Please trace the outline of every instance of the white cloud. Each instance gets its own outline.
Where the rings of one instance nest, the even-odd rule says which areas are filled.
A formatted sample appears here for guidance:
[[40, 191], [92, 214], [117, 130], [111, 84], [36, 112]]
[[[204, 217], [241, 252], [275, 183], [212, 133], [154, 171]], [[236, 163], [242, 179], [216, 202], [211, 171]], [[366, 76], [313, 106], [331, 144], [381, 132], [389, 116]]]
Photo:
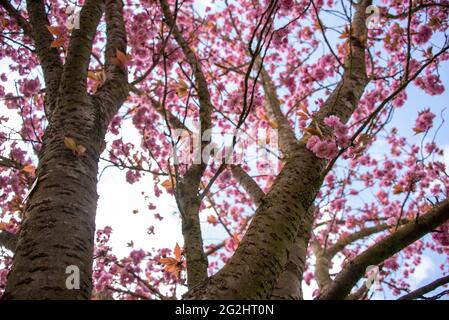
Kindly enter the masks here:
[[[111, 239], [111, 243], [115, 253], [119, 256], [125, 255], [129, 250], [126, 245], [131, 240], [134, 242], [135, 248], [149, 249], [153, 247], [158, 248], [166, 247], [173, 248], [176, 242], [182, 245], [181, 227], [177, 215], [172, 213], [177, 211], [173, 198], [165, 193], [158, 198], [155, 197], [152, 192], [153, 184], [153, 178], [149, 175], [145, 176], [138, 182], [132, 185], [128, 184], [125, 179], [126, 171], [122, 171], [116, 168], [108, 169], [99, 182], [98, 187], [99, 198], [96, 223], [98, 229], [110, 225], [113, 229], [113, 233]], [[150, 225], [155, 225], [155, 235], [148, 235], [147, 230]], [[148, 201], [157, 205], [157, 210], [148, 210]], [[158, 213], [165, 218], [161, 221], [154, 218], [154, 213]], [[142, 191], [150, 197], [146, 202], [141, 193]], [[139, 211], [133, 215], [133, 210]]]
[[435, 265], [431, 258], [430, 259], [427, 255], [423, 255], [422, 258], [421, 263], [416, 267], [415, 271], [410, 277], [410, 283], [412, 287], [420, 285], [425, 280], [429, 278], [433, 274], [433, 270], [435, 270]]

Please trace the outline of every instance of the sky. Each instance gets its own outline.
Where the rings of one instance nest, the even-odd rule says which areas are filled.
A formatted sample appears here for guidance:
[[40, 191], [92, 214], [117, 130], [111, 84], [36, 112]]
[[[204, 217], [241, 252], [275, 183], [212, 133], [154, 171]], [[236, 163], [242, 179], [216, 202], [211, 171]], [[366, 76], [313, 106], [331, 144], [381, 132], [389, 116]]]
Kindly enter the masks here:
[[[139, 181], [132, 185], [126, 182], [126, 170], [121, 170], [115, 167], [106, 168], [109, 164], [103, 161], [100, 164], [98, 190], [99, 195], [96, 224], [99, 229], [108, 226], [112, 227], [111, 245], [118, 256], [125, 256], [131, 249], [127, 245], [131, 240], [134, 244], [134, 248], [141, 248], [149, 250], [153, 247], [158, 248], [173, 248], [176, 243], [183, 244], [180, 221], [177, 217], [178, 210], [173, 197], [164, 193], [157, 199], [153, 194], [153, 177], [149, 174], [144, 175]], [[445, 160], [447, 166], [449, 167], [449, 111], [449, 99], [448, 91], [440, 96], [431, 97], [423, 92], [412, 88], [407, 91], [409, 97], [406, 103], [402, 108], [396, 109], [394, 118], [390, 126], [394, 126], [403, 132], [411, 131], [417, 115], [419, 111], [431, 106], [434, 113], [439, 115], [443, 109], [448, 108], [444, 113], [448, 122], [442, 127], [436, 140], [438, 144], [443, 145], [446, 151]], [[435, 254], [426, 252], [423, 258], [423, 262], [411, 277], [411, 284], [417, 287], [433, 280], [438, 276], [438, 266], [442, 261]], [[202, 223], [202, 230], [205, 244], [217, 243], [227, 236], [226, 232], [220, 225], [214, 226], [208, 223]], [[123, 123], [121, 132], [124, 141], [139, 141], [138, 133], [130, 121]], [[9, 126], [18, 127], [20, 118], [0, 102], [1, 114], [10, 117]], [[445, 63], [440, 73], [447, 90], [449, 90], [449, 64]], [[211, 0], [196, 0], [196, 8], [200, 14], [205, 14], [205, 5], [212, 5]], [[303, 285], [305, 298], [311, 298], [316, 285], [307, 286]], [[150, 211], [147, 206], [149, 201], [157, 204], [157, 210]], [[148, 235], [147, 230], [150, 225], [155, 225], [155, 235]], [[201, 214], [201, 221], [205, 222], [210, 212], [206, 211]], [[154, 217], [154, 213], [160, 213], [164, 220], [160, 221]], [[375, 298], [384, 298], [383, 293], [377, 293]], [[7, 63], [2, 63], [1, 70], [7, 69]], [[110, 135], [105, 139], [110, 141], [115, 138]], [[378, 153], [382, 154], [382, 146], [378, 146]], [[149, 198], [145, 201], [142, 192]]]

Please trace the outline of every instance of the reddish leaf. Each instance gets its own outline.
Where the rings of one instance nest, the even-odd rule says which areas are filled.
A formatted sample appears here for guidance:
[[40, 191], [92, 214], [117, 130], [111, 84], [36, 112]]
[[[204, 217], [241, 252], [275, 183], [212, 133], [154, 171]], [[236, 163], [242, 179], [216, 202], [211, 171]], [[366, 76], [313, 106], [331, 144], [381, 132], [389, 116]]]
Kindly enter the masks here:
[[178, 244], [177, 242], [174, 249], [174, 251], [175, 259], [179, 262], [181, 259], [182, 251], [179, 245]]
[[118, 49], [116, 51], [116, 57], [112, 58], [111, 61], [112, 64], [119, 66], [123, 68], [126, 68], [131, 60], [132, 57], [129, 55], [127, 55]]
[[47, 28], [51, 34], [57, 37], [61, 37], [63, 34], [64, 28], [59, 26], [47, 26]]
[[72, 138], [69, 137], [65, 137], [64, 139], [64, 143], [67, 148], [73, 151], [74, 150], [76, 149], [76, 141]]
[[160, 263], [165, 265], [166, 266], [176, 265], [178, 262], [177, 260], [171, 257], [168, 257], [160, 259]]
[[168, 179], [167, 179], [161, 183], [161, 186], [165, 188], [168, 192], [169, 191], [173, 190], [173, 186], [172, 179], [170, 178]]
[[54, 40], [53, 40], [50, 46], [51, 48], [55, 48], [62, 47], [64, 45], [65, 41], [65, 39], [63, 38], [58, 38]]

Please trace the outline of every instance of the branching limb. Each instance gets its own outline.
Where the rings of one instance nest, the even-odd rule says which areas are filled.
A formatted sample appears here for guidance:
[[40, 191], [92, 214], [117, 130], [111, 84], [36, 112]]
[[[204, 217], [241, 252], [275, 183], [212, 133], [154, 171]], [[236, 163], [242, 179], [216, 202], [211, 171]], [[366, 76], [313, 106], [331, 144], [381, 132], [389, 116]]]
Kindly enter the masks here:
[[231, 168], [232, 173], [237, 182], [241, 184], [244, 189], [245, 189], [256, 206], [260, 205], [262, 200], [265, 195], [263, 191], [249, 174], [245, 172], [241, 166], [237, 165], [233, 165]]
[[345, 298], [356, 283], [364, 275], [366, 268], [370, 265], [378, 265], [386, 259], [399, 252], [409, 245], [418, 240], [425, 235], [431, 232], [449, 220], [449, 200], [446, 200], [437, 205], [429, 212], [419, 217], [419, 219], [407, 223], [396, 231], [363, 252], [355, 258], [339, 273], [330, 287], [318, 298], [323, 300], [328, 299], [341, 299]]
[[449, 275], [440, 278], [426, 285], [407, 294], [399, 298], [398, 300], [410, 300], [423, 298], [425, 294], [426, 294], [436, 289], [441, 286], [445, 285], [449, 283]]
[[74, 28], [71, 35], [68, 50], [61, 81], [62, 84], [61, 89], [62, 106], [66, 103], [63, 103], [74, 95], [84, 94], [87, 98], [87, 74], [90, 61], [94, 37], [100, 20], [103, 14], [104, 8], [104, 1], [92, 0], [87, 0], [80, 13], [80, 24], [79, 28]]
[[0, 0], [0, 6], [1, 6], [7, 11], [9, 15], [15, 19], [17, 23], [23, 30], [24, 34], [30, 38], [31, 39], [33, 39], [33, 29], [31, 25], [22, 15], [20, 11], [16, 9], [11, 5], [10, 1], [4, 0]]
[[332, 259], [322, 247], [316, 239], [313, 239], [311, 243], [311, 247], [316, 258], [315, 271], [315, 276], [318, 286], [322, 291], [331, 285], [332, 281], [330, 274], [330, 263]]
[[[262, 64], [260, 71], [260, 75], [265, 94], [265, 108], [267, 115], [271, 122], [275, 123], [277, 126], [279, 134], [279, 145], [280, 149], [283, 153], [287, 154], [291, 153], [294, 146], [297, 142], [293, 129], [289, 122], [287, 117], [282, 113], [280, 101], [277, 94], [276, 89], [273, 82], [271, 77], [268, 73]], [[258, 62], [262, 61], [258, 58]]]
[[99, 104], [103, 106], [101, 113], [105, 119], [105, 123], [109, 123], [120, 107], [127, 98], [130, 88], [128, 84], [127, 69], [127, 65], [118, 65], [113, 63], [113, 59], [116, 59], [118, 52], [126, 55], [127, 42], [125, 26], [123, 15], [123, 4], [122, 0], [106, 0], [106, 6], [105, 11], [107, 31], [107, 42], [105, 56], [106, 80], [94, 97], [100, 101], [104, 102]]
[[[277, 284], [271, 296], [271, 299], [279, 300], [302, 299], [302, 279], [308, 244], [308, 237], [303, 234], [310, 234], [310, 227], [307, 229], [311, 222], [313, 213], [309, 211], [307, 223], [301, 226], [293, 246], [288, 250], [288, 261], [284, 267], [278, 279]], [[265, 195], [253, 178], [246, 173], [240, 166], [233, 166], [231, 169], [234, 177], [243, 187], [247, 191], [254, 203], [258, 206], [262, 203], [262, 200]]]
[[57, 102], [57, 97], [63, 68], [60, 56], [58, 50], [55, 48], [51, 48], [53, 37], [47, 28], [49, 23], [45, 9], [45, 2], [42, 0], [35, 1], [27, 0], [27, 9], [29, 17], [29, 24], [19, 17], [20, 13], [15, 16], [19, 19], [19, 23], [27, 35], [31, 35], [31, 37], [34, 42], [36, 52], [43, 70], [46, 89], [46, 107], [47, 113], [51, 118], [51, 113], [55, 107]]
[[366, 237], [386, 230], [389, 228], [389, 224], [379, 224], [379, 225], [362, 229], [349, 235], [344, 237], [339, 240], [333, 245], [329, 247], [326, 251], [329, 256], [332, 257], [342, 250], [348, 245]]
[[[185, 241], [185, 248], [187, 267], [187, 274], [188, 286], [192, 287], [200, 283], [207, 278], [207, 269], [208, 265], [207, 258], [203, 249], [203, 243], [199, 218], [199, 209], [201, 201], [201, 197], [198, 193], [202, 177], [207, 166], [207, 162], [202, 159], [200, 164], [192, 164], [176, 187], [176, 195], [181, 213], [182, 219], [182, 230]], [[194, 52], [190, 47], [188, 42], [184, 37], [176, 24], [176, 15], [173, 15], [166, 0], [160, 0], [160, 5], [165, 18], [165, 21], [172, 33], [174, 38], [181, 49], [194, 75], [194, 82], [198, 96], [200, 108], [200, 137], [205, 136], [205, 132], [211, 128], [211, 113], [213, 109], [208, 85], [199, 60]], [[201, 141], [201, 151], [207, 146], [208, 141]]]

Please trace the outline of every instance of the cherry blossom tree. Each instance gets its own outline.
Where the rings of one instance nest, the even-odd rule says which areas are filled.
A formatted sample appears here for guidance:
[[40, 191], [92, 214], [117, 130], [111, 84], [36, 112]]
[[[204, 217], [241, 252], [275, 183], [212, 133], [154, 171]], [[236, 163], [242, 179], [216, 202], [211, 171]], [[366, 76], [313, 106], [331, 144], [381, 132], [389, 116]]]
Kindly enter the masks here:
[[[449, 180], [440, 136], [448, 132], [443, 105], [418, 105], [419, 113], [408, 112], [408, 118], [399, 118], [396, 113], [416, 103], [407, 97], [413, 92], [434, 97], [445, 93], [443, 71], [449, 58], [449, 1], [353, 1], [318, 0], [214, 1], [200, 13], [198, 0], [90, 0], [82, 1], [0, 0], [1, 26], [1, 99], [8, 112], [0, 116], [0, 186], [0, 245], [4, 248], [0, 268], [0, 286], [4, 299], [204, 299], [303, 299], [303, 284], [316, 283], [315, 299], [369, 299], [377, 289], [404, 299], [417, 299], [437, 289], [436, 299], [448, 294], [440, 288], [449, 282], [449, 203], [447, 199]], [[168, 193], [175, 200], [185, 242], [172, 248], [133, 248], [128, 256], [119, 257], [110, 243], [112, 228], [95, 228], [99, 163], [126, 171], [127, 184], [151, 176], [153, 184], [142, 198], [158, 220], [169, 214], [154, 199]], [[438, 256], [442, 276], [419, 288], [411, 286], [410, 278], [422, 262], [425, 251]], [[215, 243], [204, 245], [204, 226], [220, 227], [227, 235]], [[74, 291], [66, 285], [68, 266], [79, 268], [80, 288]], [[121, 134], [128, 123], [140, 134], [136, 141], [126, 141]], [[365, 279], [368, 270], [375, 270], [375, 286]], [[157, 229], [148, 221], [148, 233], [157, 237]], [[18, 114], [19, 123], [12, 123], [9, 114]]]

